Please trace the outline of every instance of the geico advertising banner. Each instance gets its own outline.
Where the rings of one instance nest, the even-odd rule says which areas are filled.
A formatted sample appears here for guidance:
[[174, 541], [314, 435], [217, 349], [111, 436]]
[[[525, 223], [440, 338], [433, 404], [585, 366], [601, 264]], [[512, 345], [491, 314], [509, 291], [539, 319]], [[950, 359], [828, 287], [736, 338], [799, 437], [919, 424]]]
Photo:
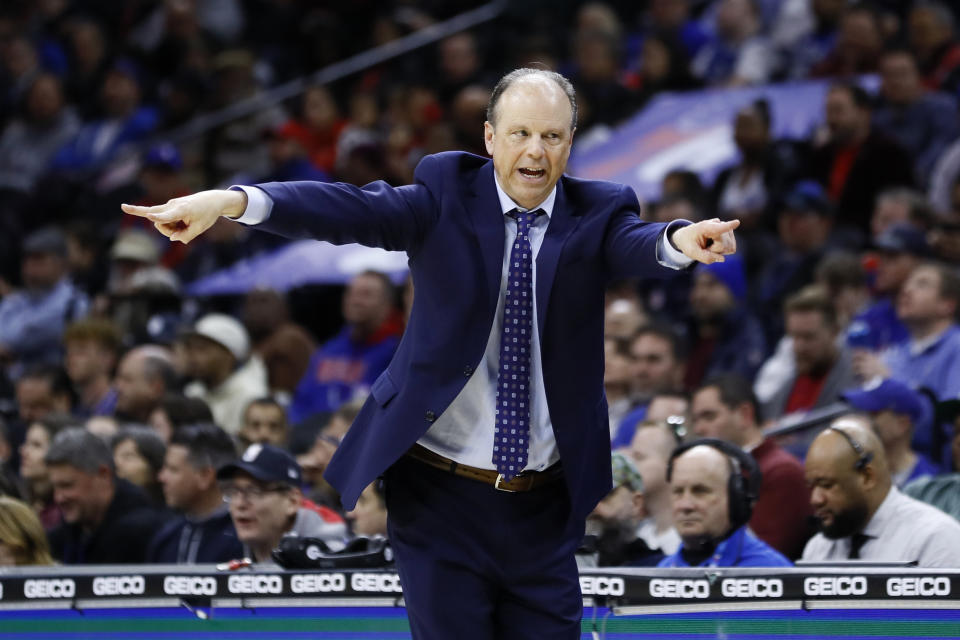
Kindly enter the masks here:
[[[580, 585], [584, 597], [618, 605], [724, 602], [730, 601], [767, 602], [778, 600], [960, 600], [960, 572], [909, 569], [900, 571], [795, 569], [784, 572], [740, 571], [734, 569], [644, 571], [643, 573], [591, 571], [581, 574]], [[62, 568], [61, 575], [17, 573], [0, 575], [0, 605], [40, 606], [55, 601], [175, 598], [179, 599], [232, 598], [400, 597], [402, 590], [397, 574], [389, 571], [243, 571], [232, 573], [207, 572], [159, 573], [154, 570], [141, 572], [132, 571], [98, 575], [91, 573], [70, 573], [70, 568]]]

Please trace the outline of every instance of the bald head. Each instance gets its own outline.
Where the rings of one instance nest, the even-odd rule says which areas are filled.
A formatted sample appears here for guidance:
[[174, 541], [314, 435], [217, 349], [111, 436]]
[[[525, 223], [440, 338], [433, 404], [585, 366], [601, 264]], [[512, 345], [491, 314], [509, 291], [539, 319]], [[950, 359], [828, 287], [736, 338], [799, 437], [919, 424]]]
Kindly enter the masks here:
[[818, 458], [829, 462], [839, 471], [845, 470], [855, 472], [858, 461], [869, 458], [869, 466], [889, 477], [889, 472], [882, 445], [871, 425], [869, 416], [862, 414], [849, 414], [834, 420], [829, 427], [819, 434], [811, 445], [806, 458]]
[[866, 524], [887, 495], [891, 486], [891, 478], [882, 445], [870, 426], [869, 417], [858, 414], [848, 414], [837, 419], [814, 440], [808, 451], [805, 462], [806, 480], [811, 489], [811, 503], [823, 533], [829, 538], [842, 538], [860, 531]]
[[731, 463], [723, 453], [713, 447], [704, 445], [693, 447], [675, 458], [669, 480], [672, 500], [674, 525], [687, 547], [698, 546], [704, 542], [722, 537], [731, 529], [728, 491], [727, 487], [731, 471]]

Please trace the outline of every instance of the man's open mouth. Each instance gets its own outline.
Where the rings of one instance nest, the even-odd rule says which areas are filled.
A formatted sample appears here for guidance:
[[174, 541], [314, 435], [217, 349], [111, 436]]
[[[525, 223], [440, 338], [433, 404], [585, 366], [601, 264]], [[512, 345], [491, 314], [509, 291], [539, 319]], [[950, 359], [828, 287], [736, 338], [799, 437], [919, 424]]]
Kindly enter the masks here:
[[537, 178], [544, 176], [546, 172], [546, 170], [542, 168], [520, 168], [519, 171], [522, 175], [526, 177]]

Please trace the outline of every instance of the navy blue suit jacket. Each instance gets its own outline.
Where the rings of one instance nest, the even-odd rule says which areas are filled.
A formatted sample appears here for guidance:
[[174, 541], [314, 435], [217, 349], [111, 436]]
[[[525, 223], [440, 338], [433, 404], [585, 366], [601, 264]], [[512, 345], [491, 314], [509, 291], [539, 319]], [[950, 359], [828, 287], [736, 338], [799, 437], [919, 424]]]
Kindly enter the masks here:
[[[466, 153], [450, 152], [425, 157], [415, 171], [415, 184], [394, 188], [380, 181], [361, 188], [340, 183], [298, 182], [257, 185], [273, 199], [272, 214], [258, 227], [292, 238], [317, 238], [337, 244], [356, 243], [407, 252], [416, 296], [408, 326], [390, 366], [373, 384], [370, 396], [325, 472], [327, 480], [341, 492], [344, 508], [352, 508], [363, 489], [410, 448], [455, 399], [478, 366], [488, 341], [498, 300], [504, 254], [505, 224], [496, 191], [491, 160]], [[537, 260], [536, 303], [546, 398], [575, 517], [585, 517], [612, 486], [607, 406], [603, 386], [604, 285], [612, 278], [665, 276], [674, 272], [657, 263], [655, 246], [666, 225], [641, 222], [635, 193], [623, 185], [561, 177], [555, 205]]]

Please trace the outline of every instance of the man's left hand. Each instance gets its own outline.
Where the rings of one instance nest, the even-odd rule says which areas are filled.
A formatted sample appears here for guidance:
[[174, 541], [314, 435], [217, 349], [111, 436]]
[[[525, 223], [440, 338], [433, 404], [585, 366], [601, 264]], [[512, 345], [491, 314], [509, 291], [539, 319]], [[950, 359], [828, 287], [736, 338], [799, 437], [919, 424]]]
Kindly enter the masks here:
[[724, 261], [724, 256], [734, 253], [736, 249], [736, 240], [733, 232], [740, 224], [739, 220], [722, 221], [716, 218], [687, 225], [672, 233], [672, 240], [677, 249], [691, 259], [707, 264]]

